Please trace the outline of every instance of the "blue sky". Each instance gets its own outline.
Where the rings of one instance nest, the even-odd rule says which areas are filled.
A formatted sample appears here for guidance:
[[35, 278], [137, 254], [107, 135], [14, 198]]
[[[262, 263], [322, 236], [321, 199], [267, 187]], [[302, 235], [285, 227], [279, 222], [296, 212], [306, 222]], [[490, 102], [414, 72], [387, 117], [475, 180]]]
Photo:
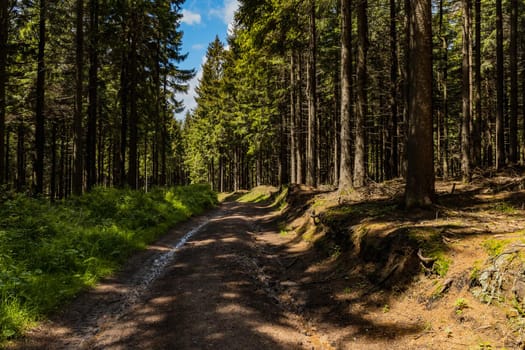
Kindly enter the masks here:
[[190, 92], [186, 95], [177, 96], [183, 99], [186, 106], [186, 111], [177, 117], [183, 117], [188, 109], [195, 108], [194, 90], [201, 75], [201, 66], [204, 61], [205, 56], [208, 45], [218, 35], [224, 43], [226, 39], [229, 25], [232, 22], [234, 13], [238, 6], [237, 0], [186, 0], [182, 7], [183, 18], [180, 28], [184, 33], [183, 40], [183, 53], [188, 53], [188, 57], [184, 62], [180, 63], [180, 68], [187, 69], [195, 68], [197, 72], [197, 76], [190, 82]]

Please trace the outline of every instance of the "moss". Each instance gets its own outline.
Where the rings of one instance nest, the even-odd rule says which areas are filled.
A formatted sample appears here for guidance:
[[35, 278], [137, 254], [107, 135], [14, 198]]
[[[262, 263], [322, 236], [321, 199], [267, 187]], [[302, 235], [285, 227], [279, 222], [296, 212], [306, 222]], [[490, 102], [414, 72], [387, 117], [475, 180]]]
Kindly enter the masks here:
[[494, 257], [499, 255], [503, 252], [505, 248], [510, 242], [509, 240], [501, 239], [497, 239], [492, 238], [485, 240], [482, 245], [490, 257]]
[[447, 254], [448, 247], [444, 243], [442, 239], [441, 229], [429, 227], [427, 228], [417, 228], [409, 230], [409, 238], [415, 240], [426, 256], [435, 260], [432, 269], [438, 276], [444, 277], [447, 273], [452, 262], [452, 261]]

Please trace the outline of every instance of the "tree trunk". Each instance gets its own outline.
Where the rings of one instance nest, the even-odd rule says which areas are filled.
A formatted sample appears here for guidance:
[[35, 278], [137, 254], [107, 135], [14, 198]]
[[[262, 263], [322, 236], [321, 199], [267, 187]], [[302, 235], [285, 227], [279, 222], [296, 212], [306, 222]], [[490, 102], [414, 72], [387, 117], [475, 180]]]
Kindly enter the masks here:
[[519, 158], [518, 153], [518, 62], [518, 47], [517, 43], [518, 31], [518, 0], [511, 0], [510, 37], [510, 52], [509, 56], [510, 60], [510, 103], [509, 126], [509, 160], [512, 164], [516, 164]]
[[316, 55], [317, 51], [316, 28], [316, 19], [315, 0], [309, 0], [309, 40], [307, 72], [307, 89], [308, 111], [308, 123], [307, 146], [307, 157], [306, 161], [307, 165], [306, 180], [306, 184], [310, 186], [317, 186], [317, 122], [317, 104], [316, 97], [317, 93], [316, 80]]
[[341, 145], [341, 155], [338, 185], [339, 189], [342, 190], [353, 187], [352, 180], [352, 169], [351, 154], [352, 150], [351, 133], [352, 110], [351, 95], [352, 63], [351, 40], [352, 40], [351, 1], [345, 0], [341, 0], [341, 16], [342, 20], [341, 39], [341, 129], [340, 133]]
[[409, 117], [409, 130], [407, 148], [408, 164], [405, 194], [405, 203], [407, 208], [431, 205], [434, 199], [433, 137], [432, 102], [432, 23], [431, 0], [412, 0], [410, 4], [410, 30], [408, 34], [410, 38], [409, 54], [408, 58], [409, 62], [409, 107], [408, 111]]
[[296, 132], [297, 134], [296, 125], [297, 114], [296, 109], [296, 68], [295, 53], [293, 50], [290, 55], [290, 119], [290, 173], [291, 183], [294, 184], [298, 183], [297, 180], [297, 170], [296, 151], [297, 145], [298, 147]]
[[496, 123], [496, 169], [499, 169], [504, 166], [505, 162], [504, 122], [504, 69], [503, 46], [503, 29], [502, 6], [502, 0], [496, 0], [496, 67], [497, 73], [496, 90], [497, 100]]
[[16, 185], [17, 192], [22, 192], [26, 185], [26, 175], [25, 152], [25, 126], [22, 121], [18, 121], [17, 140], [17, 187]]
[[43, 193], [44, 163], [45, 135], [45, 120], [44, 111], [45, 89], [45, 56], [46, 34], [46, 0], [40, 0], [39, 36], [37, 60], [37, 72], [36, 95], [35, 135], [35, 141], [36, 157], [34, 169], [35, 169], [36, 181], [34, 193], [38, 195]]
[[462, 0], [463, 19], [462, 32], [462, 114], [463, 114], [461, 130], [461, 165], [463, 182], [470, 182], [471, 178], [471, 132], [470, 128], [471, 120], [471, 85], [470, 48], [470, 44], [471, 40], [470, 36], [471, 30], [471, 0]]
[[131, 27], [132, 33], [131, 37], [130, 58], [129, 74], [130, 80], [129, 90], [130, 104], [129, 129], [129, 147], [128, 170], [128, 184], [131, 189], [138, 189], [137, 176], [138, 178], [138, 169], [137, 165], [138, 159], [138, 124], [137, 95], [137, 79], [138, 69], [137, 65], [138, 61], [137, 43], [138, 39], [137, 28], [138, 25], [136, 17], [137, 16], [132, 10], [131, 17], [132, 15]]
[[368, 0], [359, 0], [357, 7], [358, 35], [357, 75], [357, 90], [356, 113], [356, 123], [355, 127], [356, 131], [355, 146], [354, 171], [354, 187], [361, 187], [365, 185], [366, 177], [366, 130], [365, 126], [367, 118], [367, 53], [369, 44], [368, 41], [368, 23], [367, 14]]
[[387, 126], [386, 142], [389, 143], [385, 149], [385, 159], [386, 163], [385, 172], [386, 179], [390, 179], [399, 176], [398, 161], [398, 139], [396, 131], [398, 127], [398, 106], [397, 102], [398, 84], [398, 71], [399, 67], [398, 60], [397, 32], [396, 25], [397, 21], [396, 0], [390, 0], [390, 57], [391, 59], [390, 74], [391, 85], [390, 90], [390, 106], [391, 118]]
[[60, 139], [60, 153], [58, 183], [58, 199], [63, 199], [65, 194], [65, 186], [66, 188], [65, 181], [66, 178], [65, 173], [66, 161], [67, 157], [66, 152], [67, 154], [66, 146], [67, 142], [66, 123], [64, 119], [61, 126], [61, 131], [63, 136]]
[[98, 104], [98, 0], [90, 0], [90, 17], [89, 58], [90, 62], [89, 73], [89, 81], [88, 85], [89, 95], [88, 118], [87, 133], [87, 153], [86, 162], [87, 184], [87, 189], [90, 190], [95, 185], [97, 180], [96, 165], [96, 143], [97, 137], [96, 133]]
[[4, 178], [4, 182], [5, 184], [9, 184], [10, 178], [10, 144], [11, 140], [10, 138], [11, 130], [10, 128], [6, 128], [5, 141], [5, 151], [4, 174], [5, 172]]
[[123, 53], [122, 58], [122, 62], [120, 82], [121, 126], [120, 144], [119, 161], [119, 169], [120, 185], [123, 186], [126, 184], [126, 169], [125, 165], [127, 149], [128, 129], [128, 105], [129, 83], [128, 64], [127, 55]]
[[73, 122], [73, 150], [74, 166], [73, 187], [73, 192], [76, 196], [82, 194], [83, 186], [83, 163], [82, 159], [83, 151], [83, 146], [82, 138], [83, 130], [82, 126], [83, 100], [83, 44], [84, 40], [83, 21], [83, 0], [77, 0], [76, 19], [76, 37], [75, 41], [76, 45], [76, 63], [75, 82], [76, 86], [75, 101], [75, 108]]
[[482, 125], [481, 86], [481, 0], [475, 0], [475, 33], [474, 54], [474, 93], [472, 97], [474, 105], [473, 125], [472, 136], [473, 158], [474, 166], [481, 166], [481, 138], [482, 130], [481, 125]]
[[303, 63], [302, 62], [302, 57], [300, 53], [296, 53], [298, 59], [296, 73], [295, 86], [296, 98], [295, 118], [296, 132], [296, 180], [298, 184], [304, 184], [304, 179], [305, 149], [304, 126], [302, 107], [303, 99], [301, 81], [302, 76], [301, 71]]
[[4, 144], [5, 127], [6, 109], [6, 95], [7, 73], [7, 52], [8, 34], [9, 24], [8, 1], [4, 0], [0, 4], [0, 185], [6, 183], [6, 176], [3, 175], [6, 173], [7, 165], [4, 161], [5, 157], [4, 155], [5, 151]]
[[56, 121], [52, 121], [52, 129], [51, 152], [51, 160], [50, 193], [50, 197], [51, 201], [54, 201], [56, 197], [56, 172], [57, 174], [56, 168], [56, 164], [57, 142], [57, 126]]

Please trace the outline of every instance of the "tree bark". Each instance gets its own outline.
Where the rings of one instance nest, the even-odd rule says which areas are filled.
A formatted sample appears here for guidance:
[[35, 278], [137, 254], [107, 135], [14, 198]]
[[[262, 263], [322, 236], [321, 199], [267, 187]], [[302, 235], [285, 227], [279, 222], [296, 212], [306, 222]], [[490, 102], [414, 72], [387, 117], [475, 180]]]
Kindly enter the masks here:
[[26, 185], [26, 174], [25, 151], [25, 126], [22, 120], [18, 121], [17, 136], [17, 175], [16, 188], [17, 192], [22, 192]]
[[518, 0], [511, 0], [510, 32], [510, 51], [509, 55], [510, 61], [510, 103], [509, 126], [509, 162], [513, 164], [517, 163], [519, 158], [518, 151], [518, 62], [518, 47], [517, 43], [518, 31]]
[[34, 193], [38, 195], [43, 193], [44, 171], [45, 128], [45, 118], [44, 114], [45, 92], [45, 70], [46, 72], [45, 61], [46, 31], [46, 0], [40, 0], [39, 36], [37, 60], [37, 72], [36, 95], [35, 135], [35, 140], [36, 158], [34, 168], [35, 169], [36, 181]]
[[502, 0], [496, 0], [496, 68], [497, 72], [496, 91], [497, 98], [496, 125], [496, 169], [502, 168], [505, 164], [504, 120], [504, 69], [503, 46], [503, 29], [502, 6]]
[[482, 87], [481, 84], [482, 80], [481, 75], [481, 0], [475, 0], [475, 27], [474, 31], [475, 35], [475, 40], [473, 48], [474, 62], [474, 93], [472, 97], [474, 106], [473, 125], [472, 135], [473, 159], [474, 166], [481, 166], [481, 148], [482, 120], [481, 91]]
[[296, 118], [297, 120], [296, 111], [296, 68], [295, 53], [293, 50], [290, 55], [290, 173], [291, 183], [294, 184], [298, 183], [297, 180], [297, 168], [296, 153], [296, 149], [298, 145], [297, 141]]
[[57, 171], [56, 170], [57, 166], [56, 162], [57, 144], [57, 125], [56, 121], [52, 121], [52, 129], [51, 152], [51, 160], [50, 193], [50, 197], [51, 201], [54, 201], [56, 197], [56, 175]]
[[90, 62], [89, 73], [88, 91], [89, 97], [87, 133], [87, 154], [86, 161], [87, 189], [89, 190], [95, 185], [97, 180], [96, 165], [96, 145], [97, 135], [96, 135], [98, 104], [98, 17], [98, 0], [90, 0], [90, 21], [89, 44], [89, 58]]
[[121, 65], [120, 88], [121, 119], [120, 138], [119, 163], [119, 169], [120, 185], [125, 187], [126, 181], [126, 165], [125, 167], [127, 149], [128, 141], [128, 105], [129, 83], [128, 64], [127, 55], [123, 52]]
[[432, 23], [431, 0], [412, 0], [410, 4], [410, 29], [409, 33], [410, 41], [408, 58], [409, 62], [409, 107], [408, 111], [409, 117], [409, 130], [407, 148], [408, 164], [405, 194], [405, 203], [407, 208], [431, 205], [434, 199], [433, 133], [432, 108]]
[[4, 0], [0, 4], [0, 185], [6, 183], [6, 176], [4, 176], [8, 165], [4, 162], [5, 158], [4, 138], [6, 130], [5, 126], [6, 112], [6, 95], [7, 73], [7, 52], [8, 34], [9, 24], [8, 1]]
[[305, 148], [304, 127], [304, 123], [302, 109], [303, 97], [302, 93], [301, 78], [302, 78], [301, 71], [303, 64], [302, 57], [300, 53], [296, 53], [297, 57], [296, 82], [295, 90], [296, 94], [295, 122], [296, 128], [296, 175], [296, 182], [299, 184], [304, 184], [304, 180]]
[[76, 45], [76, 63], [75, 82], [76, 86], [75, 101], [75, 108], [73, 120], [73, 143], [74, 173], [72, 181], [73, 181], [73, 194], [78, 195], [82, 194], [83, 188], [83, 162], [82, 158], [83, 152], [83, 146], [82, 137], [83, 131], [82, 124], [83, 102], [83, 45], [84, 41], [83, 20], [83, 0], [77, 0], [76, 19], [76, 37], [75, 41]]
[[352, 63], [351, 40], [352, 38], [351, 1], [345, 0], [341, 0], [341, 16], [342, 20], [341, 39], [341, 127], [341, 147], [340, 152], [341, 156], [338, 186], [340, 190], [342, 190], [353, 187], [353, 183], [351, 155], [352, 150], [351, 133], [352, 109], [351, 96]]
[[471, 30], [471, 0], [462, 0], [463, 19], [462, 30], [462, 113], [463, 115], [461, 127], [461, 166], [463, 182], [470, 182], [471, 178], [471, 131], [470, 127], [471, 123], [471, 87], [470, 44], [471, 40], [470, 36]]
[[137, 180], [138, 176], [138, 169], [137, 165], [138, 161], [138, 124], [137, 95], [138, 56], [137, 48], [138, 40], [138, 23], [136, 16], [138, 15], [132, 10], [131, 15], [132, 19], [130, 28], [131, 28], [132, 33], [131, 37], [129, 74], [130, 80], [129, 90], [130, 104], [129, 127], [129, 147], [128, 170], [128, 184], [131, 189], [138, 189], [138, 184]]
[[355, 145], [354, 172], [354, 187], [361, 187], [365, 185], [366, 175], [366, 130], [365, 126], [367, 118], [367, 55], [369, 43], [368, 42], [368, 23], [367, 14], [368, 0], [360, 0], [357, 6], [358, 36], [357, 71], [357, 89], [356, 112], [356, 123], [355, 128], [356, 132]]
[[398, 105], [397, 101], [398, 85], [398, 71], [399, 67], [398, 58], [398, 41], [396, 25], [397, 21], [396, 0], [390, 0], [390, 56], [391, 60], [390, 73], [390, 106], [391, 118], [388, 123], [387, 128], [387, 144], [385, 158], [386, 163], [385, 172], [386, 179], [390, 179], [399, 176], [398, 161], [399, 163], [398, 146], [398, 136], [396, 131], [398, 127]]
[[308, 54], [307, 77], [308, 123], [307, 146], [307, 157], [306, 161], [307, 165], [306, 180], [306, 185], [317, 187], [317, 138], [317, 101], [316, 97], [317, 93], [316, 74], [316, 55], [317, 51], [316, 26], [316, 19], [315, 0], [309, 0], [309, 45]]

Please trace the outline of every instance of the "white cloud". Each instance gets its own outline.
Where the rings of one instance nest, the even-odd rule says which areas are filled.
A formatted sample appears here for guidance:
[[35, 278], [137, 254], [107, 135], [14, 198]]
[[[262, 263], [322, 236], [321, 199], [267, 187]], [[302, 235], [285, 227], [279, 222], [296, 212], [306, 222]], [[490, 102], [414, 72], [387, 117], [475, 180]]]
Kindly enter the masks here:
[[212, 15], [218, 17], [230, 28], [233, 23], [235, 11], [238, 9], [239, 5], [238, 0], [224, 0], [223, 5], [221, 8], [215, 9], [210, 10], [210, 15]]
[[183, 17], [181, 21], [181, 22], [186, 24], [189, 25], [200, 24], [201, 22], [201, 16], [199, 13], [193, 12], [189, 10], [183, 9], [182, 12]]

